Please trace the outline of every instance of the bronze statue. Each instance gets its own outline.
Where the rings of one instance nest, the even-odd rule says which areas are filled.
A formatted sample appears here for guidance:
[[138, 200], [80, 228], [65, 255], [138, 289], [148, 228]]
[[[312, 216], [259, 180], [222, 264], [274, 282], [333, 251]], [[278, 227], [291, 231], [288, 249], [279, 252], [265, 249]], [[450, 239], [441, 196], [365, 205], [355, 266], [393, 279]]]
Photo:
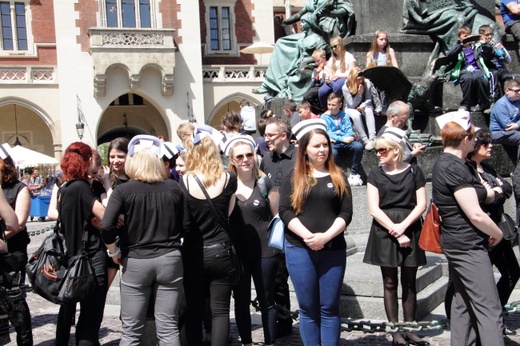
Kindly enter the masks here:
[[503, 33], [495, 21], [483, 15], [479, 14], [477, 9], [470, 2], [463, 0], [404, 0], [403, 5], [403, 24], [402, 33], [431, 35], [435, 42], [435, 47], [430, 57], [430, 62], [434, 59], [438, 57], [440, 53], [447, 55], [447, 52], [454, 46], [457, 41], [456, 37], [458, 28], [464, 25], [468, 25], [472, 30], [473, 34], [478, 34], [478, 28], [482, 25], [487, 24], [494, 28], [495, 41], [499, 42]]
[[312, 71], [310, 65], [312, 61], [311, 55], [315, 49], [320, 48], [329, 51], [329, 39], [337, 35], [344, 37], [352, 33], [355, 24], [353, 7], [349, 0], [307, 0], [306, 4], [301, 11], [282, 22], [287, 25], [301, 21], [301, 27], [303, 32], [286, 36], [277, 40], [265, 78], [261, 86], [252, 92], [260, 94], [267, 93], [272, 96], [300, 101], [313, 83], [311, 79]]

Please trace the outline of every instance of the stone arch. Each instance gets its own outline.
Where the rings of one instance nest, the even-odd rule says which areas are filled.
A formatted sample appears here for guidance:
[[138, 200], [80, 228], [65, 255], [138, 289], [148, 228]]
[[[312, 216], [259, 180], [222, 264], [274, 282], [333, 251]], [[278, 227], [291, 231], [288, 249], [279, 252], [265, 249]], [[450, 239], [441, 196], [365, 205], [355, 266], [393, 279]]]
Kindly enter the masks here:
[[[16, 131], [23, 145], [50, 156], [55, 156], [55, 151], [61, 141], [58, 125], [45, 110], [36, 104], [23, 98], [13, 97], [0, 98], [0, 128], [3, 135], [0, 140], [2, 143], [5, 141], [12, 145], [14, 140], [13, 135]], [[14, 121], [15, 109], [16, 105], [16, 122]]]
[[234, 111], [238, 112], [240, 109], [238, 105], [242, 99], [246, 99], [250, 102], [251, 106], [256, 107], [261, 103], [258, 100], [251, 96], [240, 92], [236, 92], [224, 98], [215, 105], [207, 120], [208, 123], [215, 127], [215, 126], [220, 125], [220, 119], [223, 113], [228, 111]]
[[[136, 90], [121, 94], [113, 102], [123, 99], [130, 104], [118, 105], [110, 105], [105, 108], [99, 119], [97, 133], [97, 143], [98, 145], [109, 141], [117, 137], [131, 137], [138, 134], [147, 134], [169, 138], [171, 133], [167, 119], [164, 111], [152, 97], [146, 93], [140, 90]], [[143, 99], [143, 104], [135, 105], [136, 96]]]

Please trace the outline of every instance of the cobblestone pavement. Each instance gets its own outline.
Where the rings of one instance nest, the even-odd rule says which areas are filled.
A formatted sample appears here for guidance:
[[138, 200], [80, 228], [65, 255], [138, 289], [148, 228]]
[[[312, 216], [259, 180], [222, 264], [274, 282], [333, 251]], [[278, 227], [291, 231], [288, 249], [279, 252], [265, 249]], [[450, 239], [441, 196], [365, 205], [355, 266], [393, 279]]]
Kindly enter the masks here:
[[[31, 310], [35, 345], [46, 346], [54, 345], [55, 326], [59, 306], [53, 304], [33, 293], [28, 293], [27, 299]], [[100, 345], [118, 345], [120, 340], [121, 324], [119, 317], [119, 306], [113, 305], [106, 305], [105, 315], [100, 332]], [[360, 331], [347, 332], [342, 330], [340, 345], [391, 345], [391, 337], [384, 333], [365, 334]], [[417, 333], [434, 346], [449, 345], [450, 331], [442, 331], [426, 331]], [[507, 345], [520, 345], [520, 313], [516, 313], [506, 317], [506, 323], [512, 330], [518, 330], [519, 335], [505, 338]], [[253, 313], [253, 340], [255, 345], [263, 345], [263, 336], [259, 313]], [[292, 336], [285, 337], [277, 340], [276, 345], [301, 345], [297, 322], [295, 322]], [[232, 318], [230, 346], [240, 345], [234, 319]], [[442, 305], [432, 312], [427, 319], [432, 320], [440, 320], [445, 319]], [[29, 231], [48, 227], [51, 222], [29, 222], [28, 227]], [[29, 247], [30, 252], [36, 248], [46, 234], [31, 237], [32, 241]], [[12, 326], [10, 330], [11, 343], [8, 345], [15, 345], [16, 336]], [[513, 294], [512, 301], [520, 300], [520, 289], [517, 288]], [[70, 342], [71, 346], [75, 344], [73, 328]]]

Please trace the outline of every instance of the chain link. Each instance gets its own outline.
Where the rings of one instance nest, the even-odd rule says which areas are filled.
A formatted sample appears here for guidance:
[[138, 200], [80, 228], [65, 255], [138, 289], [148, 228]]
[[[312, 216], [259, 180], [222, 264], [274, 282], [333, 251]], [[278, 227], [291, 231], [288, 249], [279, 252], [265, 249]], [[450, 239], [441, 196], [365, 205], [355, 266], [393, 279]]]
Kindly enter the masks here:
[[55, 230], [54, 229], [54, 225], [37, 230], [33, 231], [28, 231], [28, 235], [31, 237], [46, 233], [46, 232]]

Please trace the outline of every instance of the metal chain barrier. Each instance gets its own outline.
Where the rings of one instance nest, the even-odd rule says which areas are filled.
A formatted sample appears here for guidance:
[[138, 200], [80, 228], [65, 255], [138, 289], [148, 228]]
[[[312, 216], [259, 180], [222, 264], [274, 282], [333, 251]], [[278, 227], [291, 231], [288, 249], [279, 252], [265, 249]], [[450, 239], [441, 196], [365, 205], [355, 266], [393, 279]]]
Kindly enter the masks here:
[[53, 231], [55, 226], [53, 225], [38, 230], [32, 231], [28, 231], [28, 235], [31, 237], [46, 233], [46, 232], [51, 231]]
[[[400, 322], [396, 323], [388, 322], [373, 322], [369, 320], [361, 321], [354, 321], [350, 319], [341, 319], [342, 325], [342, 330], [349, 332], [354, 331], [361, 331], [365, 333], [374, 333], [381, 332], [390, 333], [399, 331], [404, 332], [434, 331], [449, 328], [449, 320], [445, 319], [440, 321], [436, 320], [429, 321], [409, 322]], [[503, 316], [508, 316], [515, 313], [520, 313], [520, 301], [505, 305], [503, 311]]]
[[383, 332], [388, 333], [400, 331], [409, 332], [417, 332], [427, 330], [438, 330], [445, 329], [449, 324], [449, 320], [436, 321], [438, 320], [413, 322], [400, 322], [396, 323], [388, 322], [357, 321], [353, 321], [349, 319], [342, 319], [342, 330], [350, 332], [353, 331], [361, 331], [365, 333], [370, 333]]

